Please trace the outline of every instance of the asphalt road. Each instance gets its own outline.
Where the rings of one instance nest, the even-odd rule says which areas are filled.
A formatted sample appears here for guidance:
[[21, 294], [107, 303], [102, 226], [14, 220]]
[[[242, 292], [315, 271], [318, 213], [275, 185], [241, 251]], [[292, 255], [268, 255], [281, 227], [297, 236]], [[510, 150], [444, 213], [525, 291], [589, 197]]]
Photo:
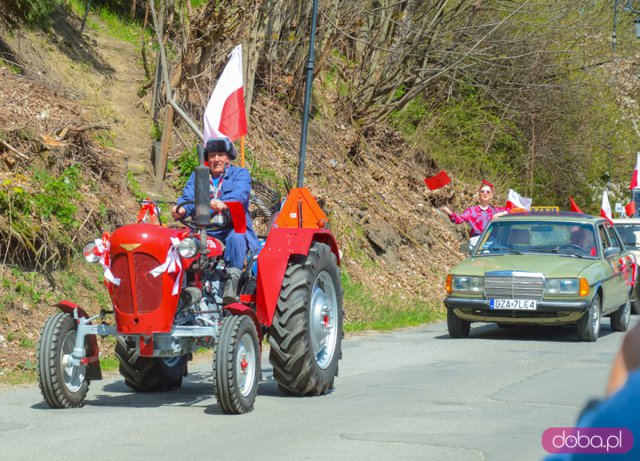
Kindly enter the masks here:
[[456, 461], [487, 460], [540, 460], [544, 455], [540, 438], [546, 427], [573, 426], [578, 413], [589, 398], [601, 396], [622, 334], [611, 331], [606, 320], [597, 343], [577, 343], [573, 327], [526, 328], [522, 327], [501, 329], [493, 325], [473, 325], [470, 339], [451, 340], [443, 323], [391, 333], [350, 336], [343, 343], [344, 356], [334, 392], [324, 397], [302, 398], [284, 396], [276, 388], [265, 353], [263, 377], [253, 413], [233, 417], [220, 412], [212, 395], [209, 355], [190, 365], [190, 374], [180, 391], [157, 394], [133, 394], [118, 375], [91, 384], [84, 409], [50, 410], [43, 402], [36, 385], [0, 390], [0, 460], [159, 460], [216, 459], [318, 460], [339, 459], [362, 460], [383, 459]]

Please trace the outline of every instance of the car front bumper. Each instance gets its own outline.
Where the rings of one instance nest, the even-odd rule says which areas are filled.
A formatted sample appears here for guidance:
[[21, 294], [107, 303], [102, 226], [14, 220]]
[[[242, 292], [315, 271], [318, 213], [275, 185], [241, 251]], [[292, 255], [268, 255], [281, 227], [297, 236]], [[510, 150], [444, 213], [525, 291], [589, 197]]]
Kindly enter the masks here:
[[590, 306], [590, 300], [549, 300], [537, 301], [535, 310], [491, 310], [489, 299], [454, 297], [450, 296], [444, 299], [445, 306], [449, 309], [453, 309], [457, 316], [462, 319], [474, 322], [521, 323], [544, 323], [548, 324], [569, 323], [577, 321]]

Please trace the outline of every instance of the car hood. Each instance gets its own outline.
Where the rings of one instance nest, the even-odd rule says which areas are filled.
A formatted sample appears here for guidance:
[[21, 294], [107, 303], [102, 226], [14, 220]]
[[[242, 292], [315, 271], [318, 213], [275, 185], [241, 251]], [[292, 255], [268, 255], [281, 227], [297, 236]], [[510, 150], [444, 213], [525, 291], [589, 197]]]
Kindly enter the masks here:
[[469, 258], [453, 268], [451, 273], [455, 275], [460, 275], [481, 276], [488, 272], [506, 270], [514, 270], [541, 273], [547, 278], [564, 277], [577, 277], [583, 270], [591, 265], [595, 264], [599, 260], [552, 255], [499, 255], [495, 256], [486, 256]]

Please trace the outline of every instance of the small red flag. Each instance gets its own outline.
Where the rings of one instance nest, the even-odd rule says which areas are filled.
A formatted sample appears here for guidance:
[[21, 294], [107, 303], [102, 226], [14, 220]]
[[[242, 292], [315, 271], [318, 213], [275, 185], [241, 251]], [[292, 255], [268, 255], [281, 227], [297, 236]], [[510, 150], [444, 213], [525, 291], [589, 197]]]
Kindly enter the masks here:
[[631, 202], [625, 206], [625, 212], [627, 216], [627, 217], [631, 217], [635, 216], [636, 210], [635, 202]]
[[447, 174], [445, 170], [443, 170], [434, 176], [424, 179], [424, 181], [429, 190], [435, 190], [443, 187], [451, 182], [450, 178]]
[[572, 212], [574, 212], [584, 214], [582, 210], [580, 209], [571, 196], [569, 198], [570, 204], [570, 208]]

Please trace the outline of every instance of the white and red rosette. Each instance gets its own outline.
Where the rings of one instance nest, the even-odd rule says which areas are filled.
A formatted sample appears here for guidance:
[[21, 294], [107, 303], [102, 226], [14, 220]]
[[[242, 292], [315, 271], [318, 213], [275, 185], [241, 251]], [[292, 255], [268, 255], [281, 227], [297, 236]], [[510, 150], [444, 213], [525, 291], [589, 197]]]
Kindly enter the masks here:
[[168, 251], [166, 261], [162, 264], [151, 270], [150, 273], [155, 277], [157, 277], [163, 273], [177, 273], [172, 292], [172, 295], [177, 295], [179, 290], [182, 268], [181, 258], [179, 252], [180, 238], [171, 237], [170, 239], [172, 244]]

